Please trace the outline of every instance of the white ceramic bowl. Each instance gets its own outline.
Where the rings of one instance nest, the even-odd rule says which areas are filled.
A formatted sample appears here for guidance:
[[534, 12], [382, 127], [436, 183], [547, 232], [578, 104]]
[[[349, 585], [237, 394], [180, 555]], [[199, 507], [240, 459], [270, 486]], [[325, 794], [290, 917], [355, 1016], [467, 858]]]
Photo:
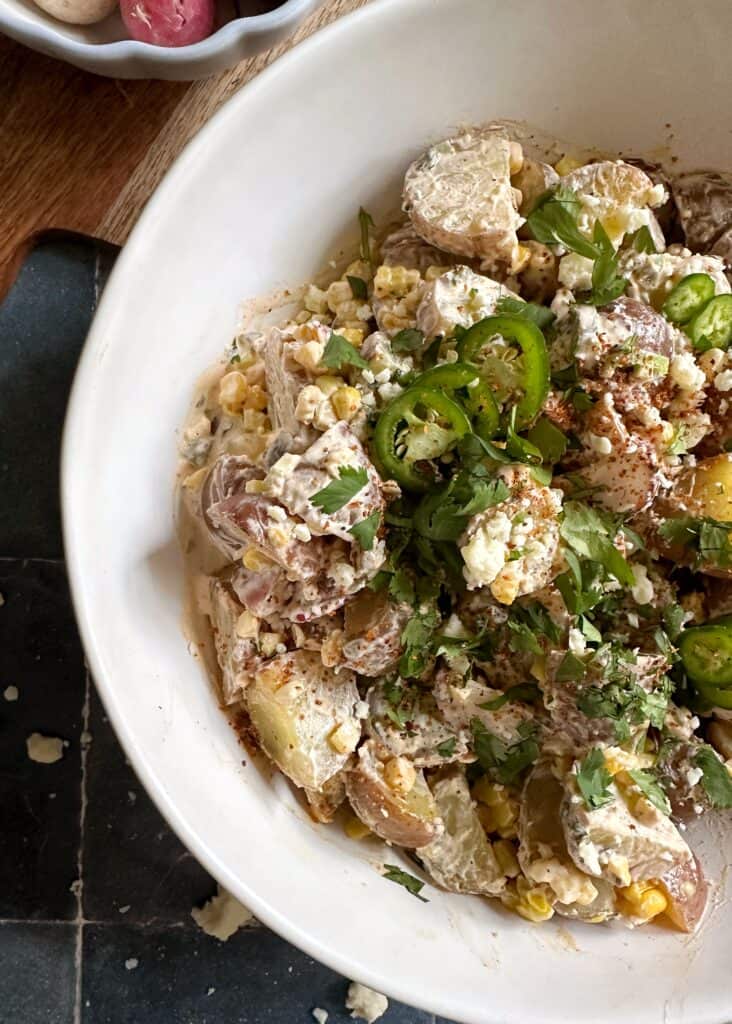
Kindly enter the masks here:
[[118, 11], [97, 24], [82, 26], [66, 24], [45, 13], [31, 0], [0, 0], [0, 32], [42, 53], [68, 62], [84, 70], [110, 77], [125, 79], [149, 78], [186, 81], [202, 78], [224, 70], [249, 57], [268, 49], [293, 33], [297, 25], [323, 0], [286, 0], [273, 11], [229, 21], [200, 43], [180, 48], [157, 47], [130, 39]]
[[[334, 969], [405, 1001], [469, 1023], [722, 1024], [732, 1018], [729, 962], [732, 928], [722, 880], [701, 932], [692, 938], [654, 927], [631, 931], [554, 922], [536, 928], [480, 899], [430, 891], [425, 905], [377, 874], [378, 850], [346, 840], [338, 829], [313, 825], [281, 777], [269, 779], [248, 764], [196, 661], [189, 655], [181, 630], [181, 564], [171, 516], [177, 433], [196, 377], [233, 334], [239, 300], [307, 280], [346, 239], [354, 243], [359, 203], [379, 218], [396, 202], [405, 165], [430, 141], [443, 136], [459, 123], [501, 116], [529, 120], [556, 134], [631, 153], [674, 150], [683, 164], [732, 167], [732, 140], [723, 113], [732, 82], [727, 50], [732, 18], [729, 0], [708, 0], [672, 13], [666, 0], [616, 0], [609, 9], [574, 0], [546, 4], [525, 0], [381, 0], [313, 37], [236, 95], [188, 147], [149, 204], [107, 284], [74, 387], [64, 443], [63, 500], [68, 562], [82, 634], [101, 696], [135, 769], [169, 822], [198, 859], [269, 926]], [[724, 879], [723, 860], [732, 861], [732, 836], [718, 824], [697, 844], [712, 879]], [[387, 861], [401, 861], [397, 851], [383, 851]]]

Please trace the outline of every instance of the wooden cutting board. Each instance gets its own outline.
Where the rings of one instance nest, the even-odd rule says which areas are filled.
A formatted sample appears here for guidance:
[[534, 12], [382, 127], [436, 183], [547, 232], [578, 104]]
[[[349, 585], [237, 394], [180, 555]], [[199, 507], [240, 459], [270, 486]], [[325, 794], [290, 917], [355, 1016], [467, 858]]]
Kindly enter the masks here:
[[59, 230], [94, 236], [122, 246], [146, 201], [183, 146], [227, 98], [290, 47], [330, 21], [365, 4], [368, 0], [327, 0], [288, 41], [217, 76], [194, 83], [111, 80], [85, 73], [0, 37], [0, 301], [4, 297], [28, 249], [42, 233]]

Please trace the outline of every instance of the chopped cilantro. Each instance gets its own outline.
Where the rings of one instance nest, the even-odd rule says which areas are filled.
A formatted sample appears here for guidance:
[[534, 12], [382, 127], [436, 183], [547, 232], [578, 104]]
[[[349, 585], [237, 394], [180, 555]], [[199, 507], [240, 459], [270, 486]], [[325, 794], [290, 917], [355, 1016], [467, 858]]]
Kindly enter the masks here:
[[407, 571], [400, 567], [393, 575], [389, 587], [390, 596], [394, 598], [394, 601], [407, 603], [411, 605], [415, 604], [415, 589], [411, 577]]
[[600, 808], [613, 801], [614, 797], [610, 789], [612, 777], [607, 768], [602, 750], [594, 747], [583, 760], [577, 773], [577, 784], [588, 809], [592, 810]]
[[507, 703], [512, 702], [534, 702], [540, 699], [541, 695], [541, 691], [537, 685], [533, 683], [526, 683], [522, 684], [517, 684], [511, 687], [498, 697], [478, 705], [482, 710], [494, 711], [498, 710]]
[[409, 893], [425, 903], [430, 902], [420, 895], [425, 883], [394, 865], [384, 864], [385, 872], [384, 870], [383, 877], [404, 887]]
[[567, 449], [568, 441], [564, 433], [546, 417], [540, 417], [528, 432], [527, 438], [541, 453], [543, 463], [556, 463], [563, 457]]
[[584, 678], [587, 671], [587, 667], [584, 661], [572, 652], [567, 652], [559, 665], [557, 669], [556, 676], [557, 681], [561, 682], [568, 681], [578, 681]]
[[333, 369], [340, 369], [344, 366], [349, 364], [363, 369], [369, 367], [367, 363], [352, 344], [341, 336], [332, 332], [324, 350], [321, 362], [327, 367]]
[[509, 315], [521, 317], [530, 321], [543, 330], [551, 326], [556, 318], [552, 311], [546, 307], [529, 302], [525, 302], [519, 299], [509, 296], [504, 296], [497, 301], [495, 309], [495, 315]]
[[577, 215], [581, 204], [575, 193], [571, 190], [561, 186], [554, 190], [544, 193], [538, 200], [527, 219], [527, 226], [536, 240], [545, 244], [558, 244], [569, 250], [594, 260], [599, 254], [596, 245], [589, 241], [580, 231], [577, 224]]
[[592, 273], [592, 289], [588, 301], [594, 305], [604, 305], [624, 294], [627, 286], [627, 280], [617, 274], [618, 266], [617, 257], [613, 246], [601, 222], [597, 220], [594, 227], [593, 236], [593, 241], [597, 247], [599, 254], [595, 260]]
[[649, 229], [646, 225], [643, 225], [626, 239], [626, 240], [636, 252], [643, 253], [655, 254], [657, 250]]
[[368, 297], [368, 290], [366, 281], [360, 277], [347, 275], [347, 280], [351, 288], [351, 291], [354, 298], [361, 301], [367, 301]]
[[360, 253], [361, 259], [367, 262], [373, 268], [370, 240], [370, 228], [375, 227], [374, 222], [370, 214], [362, 207], [360, 207], [358, 216], [360, 231]]
[[613, 543], [617, 531], [609, 519], [598, 510], [576, 500], [570, 500], [564, 504], [564, 515], [560, 530], [563, 539], [579, 556], [600, 563], [605, 570], [626, 586], [632, 586], [635, 581], [631, 567]]
[[451, 737], [438, 745], [437, 744], [436, 751], [441, 758], [450, 758], [454, 755], [456, 747], [456, 737]]
[[394, 353], [414, 352], [421, 348], [424, 342], [424, 336], [423, 332], [415, 328], [408, 328], [399, 331], [391, 340], [391, 348]]
[[694, 759], [694, 763], [703, 773], [701, 783], [712, 805], [716, 807], [725, 809], [732, 808], [732, 780], [725, 766], [711, 747], [705, 744], [698, 751]]
[[535, 738], [536, 728], [531, 722], [524, 722], [519, 728], [519, 739], [511, 744], [507, 744], [488, 730], [478, 718], [472, 718], [470, 724], [473, 740], [474, 751], [484, 771], [502, 784], [510, 784], [516, 782], [524, 771], [533, 764], [539, 754], [539, 748]]
[[665, 519], [661, 524], [658, 531], [661, 537], [673, 545], [679, 545], [689, 548], [696, 556], [696, 567], [703, 564], [709, 564], [726, 569], [732, 567], [732, 544], [730, 540], [731, 524], [708, 518], [679, 517]]
[[425, 611], [417, 611], [406, 625], [401, 635], [401, 641], [404, 646], [404, 650], [399, 661], [399, 672], [404, 678], [419, 676], [424, 672], [427, 666], [430, 654], [430, 643], [432, 635], [440, 620], [439, 614], [435, 608], [428, 607]]
[[473, 470], [465, 469], [452, 478], [448, 484], [440, 490], [431, 493], [423, 498], [414, 515], [414, 526], [421, 535], [435, 541], [457, 541], [472, 516], [506, 500], [510, 494], [504, 481], [490, 478], [483, 466]]
[[671, 641], [676, 641], [683, 627], [686, 616], [686, 612], [682, 606], [677, 604], [669, 604], [664, 607], [662, 611], [663, 619], [666, 631]]
[[310, 497], [311, 503], [324, 511], [326, 515], [332, 515], [351, 501], [368, 483], [368, 474], [364, 468], [357, 468], [350, 466], [339, 466], [339, 478], [330, 483]]
[[376, 511], [350, 528], [348, 532], [352, 534], [359, 544], [362, 549], [368, 551], [372, 550], [375, 537], [381, 521], [381, 515], [379, 511]]
[[654, 806], [664, 814], [668, 816], [671, 812], [671, 807], [667, 796], [655, 778], [651, 773], [638, 769], [634, 769], [627, 772], [635, 784], [649, 801]]

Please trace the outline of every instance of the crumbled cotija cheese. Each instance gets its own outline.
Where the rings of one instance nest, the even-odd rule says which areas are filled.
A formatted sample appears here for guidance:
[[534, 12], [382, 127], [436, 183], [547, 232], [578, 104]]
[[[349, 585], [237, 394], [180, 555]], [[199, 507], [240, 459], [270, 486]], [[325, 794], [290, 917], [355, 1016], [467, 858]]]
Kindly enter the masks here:
[[388, 1008], [388, 1001], [385, 996], [357, 982], [350, 982], [346, 1000], [346, 1008], [351, 1011], [351, 1017], [360, 1018], [371, 1024], [382, 1016]]
[[51, 764], [60, 760], [63, 756], [63, 742], [60, 738], [43, 736], [41, 733], [33, 733], [26, 740], [27, 752], [29, 759], [38, 763], [47, 764]]
[[225, 942], [241, 927], [251, 923], [254, 919], [253, 914], [226, 890], [219, 886], [217, 893], [201, 908], [194, 907], [191, 912], [192, 917], [205, 933]]

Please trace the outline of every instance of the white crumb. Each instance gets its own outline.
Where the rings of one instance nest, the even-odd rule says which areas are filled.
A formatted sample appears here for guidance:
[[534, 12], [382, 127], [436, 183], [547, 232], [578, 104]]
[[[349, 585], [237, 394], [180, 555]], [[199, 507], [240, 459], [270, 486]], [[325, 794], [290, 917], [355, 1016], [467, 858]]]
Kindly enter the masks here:
[[121, 914], [126, 914], [130, 909], [130, 905], [125, 905], [118, 908], [118, 912]]
[[133, 804], [135, 803], [137, 798], [137, 794], [133, 791], [128, 791], [127, 795], [130, 803]]
[[85, 730], [81, 732], [80, 738], [80, 742], [81, 746], [86, 747], [90, 745], [92, 741], [92, 737], [91, 733]]
[[349, 986], [346, 1001], [346, 1008], [351, 1011], [351, 1017], [360, 1018], [371, 1024], [382, 1016], [388, 1008], [388, 1001], [385, 996], [357, 982], [351, 982]]
[[213, 897], [201, 908], [194, 907], [191, 912], [192, 917], [205, 933], [225, 942], [241, 927], [254, 921], [253, 914], [225, 889], [218, 885], [217, 894]]
[[327, 1011], [319, 1007], [317, 1007], [312, 1010], [312, 1015], [315, 1020], [318, 1024], [326, 1024], [329, 1015]]
[[128, 971], [136, 969], [138, 967], [139, 961], [138, 959], [133, 957], [126, 960], [125, 963], [125, 967]]
[[209, 987], [206, 994], [208, 996], [210, 996], [214, 994], [216, 990], [215, 987]]
[[69, 887], [69, 891], [75, 895], [78, 895], [81, 891], [82, 887], [82, 883], [81, 879], [75, 879]]
[[11, 685], [6, 687], [3, 693], [4, 699], [9, 702], [13, 702], [18, 700], [19, 692], [18, 687]]
[[60, 738], [54, 737], [46, 737], [39, 733], [32, 733], [26, 740], [27, 754], [30, 759], [35, 762], [45, 764], [51, 764], [60, 760], [63, 756], [64, 743]]

